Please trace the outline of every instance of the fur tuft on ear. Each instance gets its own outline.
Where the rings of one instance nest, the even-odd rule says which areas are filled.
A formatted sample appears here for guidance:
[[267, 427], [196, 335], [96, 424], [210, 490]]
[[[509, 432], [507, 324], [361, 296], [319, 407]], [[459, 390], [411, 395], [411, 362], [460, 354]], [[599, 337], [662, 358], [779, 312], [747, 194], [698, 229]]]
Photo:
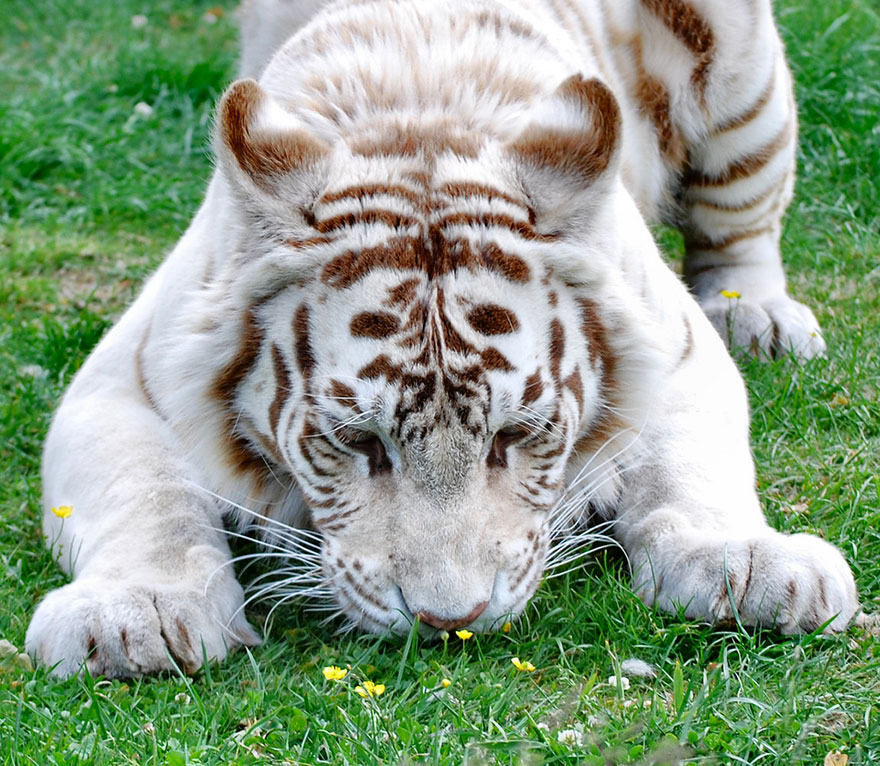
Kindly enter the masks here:
[[279, 180], [283, 177], [314, 165], [330, 151], [327, 145], [307, 133], [292, 116], [277, 105], [254, 79], [242, 79], [233, 83], [224, 94], [217, 111], [216, 126], [218, 153], [232, 172], [243, 171], [257, 187], [266, 192], [275, 192]]
[[598, 79], [585, 79], [579, 73], [564, 81], [553, 94], [549, 103], [537, 120], [531, 124], [507, 147], [518, 166], [525, 190], [532, 199], [540, 217], [542, 213], [554, 219], [577, 202], [582, 193], [594, 187], [599, 179], [611, 176], [616, 163], [622, 130], [622, 121], [619, 106], [611, 90]]

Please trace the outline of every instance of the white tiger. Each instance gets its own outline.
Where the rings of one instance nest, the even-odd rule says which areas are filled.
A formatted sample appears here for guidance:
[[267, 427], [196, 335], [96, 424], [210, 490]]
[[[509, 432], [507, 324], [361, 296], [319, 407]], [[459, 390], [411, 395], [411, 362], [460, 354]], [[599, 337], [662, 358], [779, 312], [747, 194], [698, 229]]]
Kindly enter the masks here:
[[[50, 593], [37, 609], [27, 635], [27, 648], [58, 674], [136, 675], [179, 665], [189, 671], [240, 643], [255, 645], [222, 527], [265, 526], [270, 544], [335, 599], [346, 619], [370, 631], [406, 632], [415, 619], [426, 636], [461, 627], [487, 632], [520, 612], [541, 580], [549, 549], [593, 520], [606, 520], [631, 561], [635, 589], [644, 601], [700, 619], [776, 626], [783, 632], [844, 629], [859, 607], [853, 576], [839, 551], [815, 536], [779, 534], [767, 526], [756, 495], [743, 382], [707, 316], [735, 343], [771, 353], [789, 348], [808, 358], [825, 348], [812, 312], [787, 296], [779, 252], [780, 218], [791, 194], [796, 129], [790, 79], [767, 0], [736, 4], [714, 0], [342, 0], [326, 6], [255, 0], [246, 8], [244, 74], [257, 75], [272, 47], [287, 39], [259, 77], [233, 83], [217, 109], [217, 168], [201, 208], [179, 244], [76, 376], [51, 425], [44, 456], [45, 533], [73, 582]], [[704, 311], [659, 256], [644, 220], [674, 217], [686, 233], [686, 277]], [[62, 523], [49, 509], [63, 504], [75, 509]]]

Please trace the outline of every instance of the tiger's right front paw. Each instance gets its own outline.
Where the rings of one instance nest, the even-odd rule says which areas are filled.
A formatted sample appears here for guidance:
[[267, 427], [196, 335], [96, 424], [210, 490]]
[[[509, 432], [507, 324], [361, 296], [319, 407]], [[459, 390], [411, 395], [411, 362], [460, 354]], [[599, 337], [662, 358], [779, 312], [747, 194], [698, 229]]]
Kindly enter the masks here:
[[93, 676], [130, 677], [178, 668], [190, 674], [202, 666], [203, 658], [222, 660], [231, 648], [239, 644], [252, 645], [260, 643], [260, 639], [243, 615], [241, 589], [236, 581], [236, 593], [229, 589], [208, 599], [203, 588], [183, 585], [142, 585], [88, 579], [76, 581], [52, 592], [40, 603], [27, 631], [26, 646], [28, 652], [58, 676], [67, 677], [77, 674], [85, 666]]
[[744, 349], [754, 356], [772, 358], [788, 353], [805, 360], [824, 355], [827, 348], [818, 323], [810, 308], [784, 294], [761, 301], [753, 300], [736, 292], [725, 292], [701, 301], [701, 307], [730, 350]]

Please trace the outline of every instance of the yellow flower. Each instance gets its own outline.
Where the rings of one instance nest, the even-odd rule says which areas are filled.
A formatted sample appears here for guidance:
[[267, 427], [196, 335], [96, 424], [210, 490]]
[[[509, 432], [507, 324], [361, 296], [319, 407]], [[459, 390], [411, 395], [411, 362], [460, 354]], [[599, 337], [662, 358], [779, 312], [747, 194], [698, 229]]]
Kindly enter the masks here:
[[724, 298], [733, 299], [740, 298], [741, 296], [739, 292], [730, 290], [721, 290], [720, 293]]
[[528, 661], [521, 661], [517, 656], [511, 659], [512, 664], [520, 671], [527, 672], [533, 672], [536, 668], [532, 663]]
[[850, 401], [848, 397], [838, 392], [833, 397], [830, 402], [830, 406], [833, 408], [836, 407], [849, 405]]
[[456, 631], [456, 636], [463, 641], [470, 639], [474, 635], [473, 632], [464, 629]]
[[447, 678], [443, 678], [441, 681], [441, 686], [442, 684], [443, 688], [447, 688], [452, 685], [452, 681], [451, 680]]
[[377, 697], [384, 693], [386, 686], [383, 684], [376, 684], [370, 681], [364, 681], [363, 684], [355, 687], [355, 692], [364, 698], [371, 697]]
[[505, 622], [502, 627], [502, 632], [507, 633], [511, 632], [512, 624], [511, 622]]
[[61, 505], [63, 506], [55, 507], [51, 508], [53, 514], [62, 519], [67, 518], [71, 516], [73, 512], [73, 506], [69, 505]]
[[326, 680], [340, 681], [346, 677], [348, 671], [337, 666], [327, 666], [323, 668], [322, 672]]

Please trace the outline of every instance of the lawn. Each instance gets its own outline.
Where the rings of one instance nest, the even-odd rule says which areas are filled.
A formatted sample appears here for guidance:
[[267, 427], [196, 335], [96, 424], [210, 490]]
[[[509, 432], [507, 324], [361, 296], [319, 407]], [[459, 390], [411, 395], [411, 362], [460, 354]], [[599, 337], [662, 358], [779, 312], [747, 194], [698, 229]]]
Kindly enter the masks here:
[[[179, 676], [124, 682], [86, 678], [58, 681], [14, 656], [0, 660], [0, 764], [469, 763], [558, 764], [739, 763], [880, 764], [880, 641], [855, 627], [844, 635], [783, 638], [766, 631], [715, 630], [646, 608], [630, 593], [623, 561], [598, 554], [575, 571], [544, 583], [523, 617], [509, 632], [435, 644], [335, 633], [302, 605], [275, 614], [267, 626], [265, 605], [251, 611], [252, 622], [268, 629], [264, 645], [190, 677]], [[236, 44], [231, 4], [163, 0], [4, 0], [0, 36], [0, 482], [0, 638], [20, 649], [37, 600], [65, 581], [43, 546], [40, 528], [39, 448], [54, 405], [78, 365], [181, 233], [199, 202], [211, 169], [208, 147], [213, 102], [234, 73]], [[754, 448], [766, 513], [778, 529], [814, 532], [837, 544], [852, 563], [866, 611], [880, 611], [880, 181], [880, 20], [873, 0], [781, 0], [775, 5], [797, 82], [801, 119], [800, 180], [783, 235], [793, 293], [817, 309], [829, 346], [828, 358], [807, 363], [740, 361], [752, 395]], [[630, 669], [632, 657], [651, 664], [657, 675], [639, 678]], [[326, 680], [321, 669], [332, 664], [350, 671], [342, 680]], [[366, 680], [386, 687], [381, 696], [361, 696]], [[513, 657], [532, 663], [534, 670], [516, 668]], [[662, 238], [675, 258], [676, 237]]]

